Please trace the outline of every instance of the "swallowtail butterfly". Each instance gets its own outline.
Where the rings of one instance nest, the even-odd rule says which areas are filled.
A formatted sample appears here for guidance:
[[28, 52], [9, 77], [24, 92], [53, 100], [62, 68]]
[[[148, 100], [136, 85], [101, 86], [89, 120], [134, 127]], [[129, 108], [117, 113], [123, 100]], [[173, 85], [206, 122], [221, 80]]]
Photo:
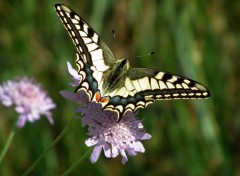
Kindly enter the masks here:
[[152, 103], [156, 100], [177, 99], [195, 99], [206, 98], [210, 96], [210, 93], [206, 87], [195, 81], [178, 75], [149, 68], [132, 68], [129, 66], [129, 62], [126, 58], [116, 59], [111, 50], [92, 28], [76, 12], [64, 5], [60, 4], [56, 4], [55, 9], [62, 22], [67, 30], [75, 45], [77, 50], [77, 58], [76, 63], [79, 69], [78, 72], [81, 77], [81, 80], [78, 87], [76, 88], [76, 92], [83, 90], [89, 95], [92, 101], [97, 101], [102, 103], [103, 109], [117, 111], [119, 121], [126, 111], [130, 111], [134, 112], [139, 108], [145, 108], [148, 104]]

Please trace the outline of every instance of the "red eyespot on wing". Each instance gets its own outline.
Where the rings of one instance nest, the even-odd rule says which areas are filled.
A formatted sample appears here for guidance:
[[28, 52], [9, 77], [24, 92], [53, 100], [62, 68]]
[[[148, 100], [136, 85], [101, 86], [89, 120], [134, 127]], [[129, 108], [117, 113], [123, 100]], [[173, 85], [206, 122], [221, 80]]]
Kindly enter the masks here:
[[100, 102], [105, 104], [109, 102], [109, 98], [107, 97], [103, 97], [105, 98], [101, 98]]

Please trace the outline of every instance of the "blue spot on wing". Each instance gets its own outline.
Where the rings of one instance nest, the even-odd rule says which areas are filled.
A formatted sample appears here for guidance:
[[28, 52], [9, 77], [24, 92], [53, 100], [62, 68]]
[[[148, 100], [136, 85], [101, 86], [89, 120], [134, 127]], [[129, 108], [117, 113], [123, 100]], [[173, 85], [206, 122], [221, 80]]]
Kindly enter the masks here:
[[93, 93], [97, 92], [98, 90], [98, 84], [94, 77], [93, 76], [93, 71], [91, 70], [89, 65], [85, 65], [84, 70], [85, 68], [87, 82], [89, 83], [90, 88]]
[[139, 101], [144, 99], [144, 97], [142, 95], [138, 94], [134, 95], [136, 96], [129, 96], [125, 98], [126, 97], [119, 96], [115, 96], [111, 98], [109, 104], [111, 104], [115, 106], [120, 105], [126, 105], [130, 103], [134, 104]]

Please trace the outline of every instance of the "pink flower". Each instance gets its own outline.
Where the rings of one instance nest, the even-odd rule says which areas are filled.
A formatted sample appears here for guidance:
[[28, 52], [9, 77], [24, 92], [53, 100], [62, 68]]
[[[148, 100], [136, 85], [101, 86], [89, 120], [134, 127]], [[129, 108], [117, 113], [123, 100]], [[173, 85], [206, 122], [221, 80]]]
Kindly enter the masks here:
[[[110, 158], [114, 158], [120, 154], [122, 157], [122, 163], [125, 164], [128, 160], [127, 154], [130, 156], [134, 156], [138, 153], [144, 153], [145, 149], [141, 141], [142, 140], [146, 140], [151, 138], [151, 135], [143, 131], [143, 125], [141, 121], [136, 119], [134, 114], [132, 112], [128, 112], [123, 116], [121, 121], [117, 122], [117, 113], [109, 110], [102, 110], [102, 106], [101, 103], [95, 102], [90, 102], [88, 95], [82, 90], [76, 93], [72, 93], [67, 91], [60, 91], [63, 97], [78, 103], [84, 105], [83, 107], [77, 109], [76, 112], [80, 112], [82, 115], [81, 119], [83, 125], [88, 127], [88, 133], [89, 138], [84, 142], [88, 147], [95, 146], [92, 154], [90, 158], [92, 163], [95, 163], [98, 159], [102, 151], [103, 151], [106, 157]], [[78, 84], [70, 84], [75, 87], [82, 81], [76, 76], [77, 72], [72, 70], [72, 66], [68, 63], [68, 68], [74, 82]]]
[[51, 114], [50, 110], [56, 107], [51, 98], [48, 97], [46, 92], [42, 89], [40, 85], [36, 84], [33, 80], [31, 80], [26, 77], [25, 77], [21, 79], [17, 78], [19, 79], [10, 80], [0, 85], [0, 100], [4, 106], [10, 106], [15, 105], [15, 110], [19, 113], [19, 117], [17, 122], [17, 126], [21, 128], [22, 127], [24, 126], [27, 121], [31, 122], [35, 122], [36, 120], [40, 119], [41, 114], [42, 115], [46, 116], [50, 123], [51, 124], [53, 124], [52, 114]]

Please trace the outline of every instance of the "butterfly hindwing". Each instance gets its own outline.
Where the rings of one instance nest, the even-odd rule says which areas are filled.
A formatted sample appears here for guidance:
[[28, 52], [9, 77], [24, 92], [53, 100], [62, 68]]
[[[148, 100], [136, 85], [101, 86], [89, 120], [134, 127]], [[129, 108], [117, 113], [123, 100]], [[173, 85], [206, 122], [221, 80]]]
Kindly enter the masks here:
[[195, 81], [188, 78], [167, 72], [159, 71], [155, 69], [143, 68], [131, 68], [128, 73], [130, 73], [128, 75], [130, 79], [137, 91], [138, 92], [147, 97], [144, 98], [147, 99], [151, 99], [151, 97], [154, 99], [158, 100], [169, 99], [192, 99], [205, 98], [210, 96], [210, 94], [206, 87], [205, 87], [201, 84]]
[[184, 99], [195, 99], [206, 98], [210, 96], [209, 91], [201, 84], [193, 80], [181, 76], [166, 72], [159, 71], [154, 69], [144, 68], [130, 68], [127, 75], [125, 79], [125, 83], [122, 87], [120, 92], [119, 90], [112, 98], [109, 103], [105, 108], [106, 109], [116, 110], [120, 115], [124, 114], [128, 110], [133, 112], [140, 108], [144, 108], [148, 105], [156, 100]]

